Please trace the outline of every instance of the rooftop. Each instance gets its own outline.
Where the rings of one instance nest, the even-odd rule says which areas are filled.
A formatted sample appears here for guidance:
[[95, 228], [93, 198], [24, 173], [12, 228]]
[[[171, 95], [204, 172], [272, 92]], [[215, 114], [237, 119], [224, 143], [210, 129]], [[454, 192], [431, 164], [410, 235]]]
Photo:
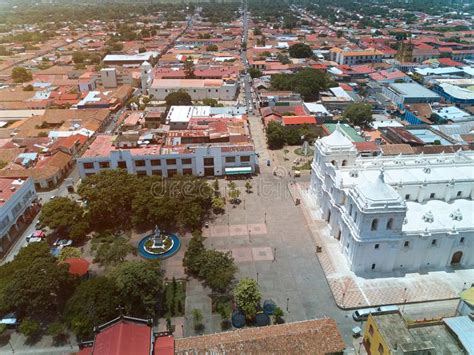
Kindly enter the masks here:
[[324, 354], [342, 352], [346, 346], [337, 328], [335, 321], [331, 319], [317, 319], [313, 320], [262, 327], [253, 327], [222, 333], [178, 339], [175, 342], [175, 350], [176, 354], [198, 353], [243, 354]]
[[389, 85], [393, 89], [400, 94], [407, 97], [426, 98], [439, 98], [439, 95], [421, 85], [417, 83], [394, 83]]

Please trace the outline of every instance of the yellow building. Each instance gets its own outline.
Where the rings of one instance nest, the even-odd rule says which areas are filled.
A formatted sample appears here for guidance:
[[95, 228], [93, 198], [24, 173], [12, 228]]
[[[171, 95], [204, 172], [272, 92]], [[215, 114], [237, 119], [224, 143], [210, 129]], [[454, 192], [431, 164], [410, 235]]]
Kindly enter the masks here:
[[399, 313], [390, 313], [392, 314], [370, 315], [365, 325], [364, 332], [364, 346], [369, 354], [385, 355], [394, 354], [424, 355], [445, 354], [465, 354], [466, 352], [459, 339], [442, 320], [427, 322], [413, 322], [409, 324]]

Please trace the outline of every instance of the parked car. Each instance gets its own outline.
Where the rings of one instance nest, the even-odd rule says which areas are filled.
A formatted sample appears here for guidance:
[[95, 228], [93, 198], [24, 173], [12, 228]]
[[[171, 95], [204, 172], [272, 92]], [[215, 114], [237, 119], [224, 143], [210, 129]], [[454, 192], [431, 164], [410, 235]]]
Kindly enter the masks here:
[[59, 239], [52, 244], [55, 246], [59, 248], [59, 249], [73, 245], [72, 244], [72, 240], [63, 239], [59, 240]]
[[388, 306], [382, 306], [375, 308], [370, 308], [360, 309], [353, 312], [352, 316], [355, 321], [364, 321], [368, 319], [369, 314], [378, 315], [391, 313], [395, 313], [399, 311], [399, 307], [394, 305], [390, 305]]

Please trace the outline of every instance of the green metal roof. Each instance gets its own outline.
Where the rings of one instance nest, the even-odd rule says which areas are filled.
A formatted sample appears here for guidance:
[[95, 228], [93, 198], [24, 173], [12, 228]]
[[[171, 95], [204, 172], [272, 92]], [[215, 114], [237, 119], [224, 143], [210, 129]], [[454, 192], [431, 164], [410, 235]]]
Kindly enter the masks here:
[[252, 172], [252, 167], [231, 167], [229, 168], [225, 168], [225, 174], [228, 175], [234, 175], [247, 174], [251, 174]]
[[[366, 140], [358, 134], [356, 130], [346, 123], [340, 123], [340, 127], [343, 132], [346, 136], [349, 139], [353, 142], [363, 142]], [[324, 125], [331, 134], [335, 131], [336, 127], [337, 124], [333, 123], [325, 123]]]

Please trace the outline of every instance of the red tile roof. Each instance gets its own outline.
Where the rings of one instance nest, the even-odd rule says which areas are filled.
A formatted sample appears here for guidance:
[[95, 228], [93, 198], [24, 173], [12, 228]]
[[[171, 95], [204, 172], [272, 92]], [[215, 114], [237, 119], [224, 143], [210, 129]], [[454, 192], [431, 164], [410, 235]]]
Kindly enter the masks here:
[[285, 126], [292, 125], [315, 124], [316, 124], [316, 120], [315, 117], [311, 116], [283, 116], [282, 121], [283, 119], [283, 123]]
[[127, 320], [121, 320], [117, 323], [113, 324], [99, 332], [96, 336], [92, 352], [95, 355], [149, 355], [151, 348], [151, 336], [152, 328], [146, 324], [144, 324]]
[[70, 274], [80, 276], [84, 276], [88, 271], [90, 263], [86, 260], [81, 258], [69, 258], [64, 260], [64, 263], [69, 264], [69, 270], [68, 270]]
[[314, 355], [334, 353], [341, 353], [345, 349], [345, 345], [334, 320], [330, 319], [317, 319], [313, 320], [261, 327], [252, 327], [229, 332], [177, 339], [175, 341], [175, 350], [176, 354], [272, 354], [310, 354]]
[[159, 336], [156, 340], [154, 346], [154, 353], [158, 355], [174, 355], [175, 344], [174, 337], [170, 335], [168, 336]]

